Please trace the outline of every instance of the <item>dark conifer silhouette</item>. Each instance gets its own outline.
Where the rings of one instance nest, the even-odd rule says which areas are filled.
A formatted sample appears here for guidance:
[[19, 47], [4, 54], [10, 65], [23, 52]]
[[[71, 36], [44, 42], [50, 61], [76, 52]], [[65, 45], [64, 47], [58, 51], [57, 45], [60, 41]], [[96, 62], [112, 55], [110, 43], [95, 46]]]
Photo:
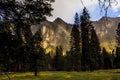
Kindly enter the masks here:
[[95, 30], [93, 26], [91, 24], [91, 29], [90, 36], [91, 34], [90, 39], [90, 53], [89, 51], [90, 57], [90, 70], [91, 70], [100, 69], [98, 68], [102, 65], [100, 65], [101, 63], [101, 59], [100, 55], [101, 57], [100, 52], [101, 52], [100, 43], [97, 35]]
[[89, 70], [90, 68], [90, 61], [89, 63], [90, 59], [89, 48], [90, 44], [89, 46], [90, 42], [90, 33], [89, 35], [90, 31], [90, 27], [91, 23], [89, 19], [90, 19], [90, 17], [86, 8], [84, 8], [81, 16], [80, 19], [81, 25], [80, 23], [81, 28], [81, 32], [82, 44], [82, 70]]
[[70, 65], [72, 70], [75, 70], [80, 71], [81, 69], [81, 55], [80, 50], [81, 52], [80, 47], [80, 39], [81, 41], [80, 37], [80, 33], [79, 22], [79, 18], [77, 12], [75, 15], [75, 19], [73, 27], [71, 33], [71, 38], [70, 45], [71, 43], [70, 47], [71, 45], [70, 54], [70, 61], [71, 59], [70, 64], [72, 65]]
[[56, 55], [54, 57], [53, 62], [53, 66], [54, 70], [59, 71], [63, 71], [65, 66], [64, 65], [64, 59], [63, 54], [63, 50], [61, 46], [57, 46], [56, 49]]
[[114, 64], [116, 68], [120, 68], [120, 24], [119, 22], [116, 32], [116, 41], [117, 45], [116, 48], [116, 52], [115, 56], [116, 56], [114, 60]]
[[40, 46], [41, 44], [42, 39], [41, 30], [40, 30], [36, 32], [32, 39], [31, 45], [32, 43], [31, 48], [31, 52], [30, 57], [32, 58], [31, 61], [32, 59], [34, 66], [33, 64], [34, 70], [34, 75], [37, 76], [38, 68], [38, 62], [40, 58], [41, 60], [41, 64], [42, 62], [42, 61], [45, 56], [44, 49]]
[[112, 64], [111, 60], [110, 55], [106, 50], [104, 47], [102, 51], [103, 56], [103, 60], [104, 66], [103, 64], [104, 68], [104, 69], [108, 69], [112, 68]]

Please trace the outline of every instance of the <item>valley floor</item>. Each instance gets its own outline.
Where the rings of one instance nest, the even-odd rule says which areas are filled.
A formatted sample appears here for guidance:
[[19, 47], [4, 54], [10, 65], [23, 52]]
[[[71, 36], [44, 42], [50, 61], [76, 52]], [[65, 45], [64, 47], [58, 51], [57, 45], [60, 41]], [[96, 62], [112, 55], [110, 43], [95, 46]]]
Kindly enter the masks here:
[[[33, 72], [22, 73], [10, 74], [9, 75], [11, 78], [11, 80], [120, 80], [120, 69], [115, 69], [111, 70], [100, 70], [92, 72], [56, 72], [52, 71], [48, 72], [50, 71], [43, 72], [39, 72], [37, 77], [36, 78], [33, 74]], [[7, 76], [3, 75], [0, 75], [0, 80], [8, 80]]]

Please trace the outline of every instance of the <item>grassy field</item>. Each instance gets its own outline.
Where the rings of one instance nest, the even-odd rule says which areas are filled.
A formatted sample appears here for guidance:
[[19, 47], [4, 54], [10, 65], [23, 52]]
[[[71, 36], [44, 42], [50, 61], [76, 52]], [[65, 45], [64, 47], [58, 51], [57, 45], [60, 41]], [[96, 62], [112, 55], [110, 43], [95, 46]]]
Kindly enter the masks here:
[[[51, 72], [53, 71], [49, 72], [39, 72], [37, 77], [33, 76], [33, 73], [31, 72], [23, 73], [9, 74], [9, 75], [11, 78], [11, 80], [120, 80], [120, 68], [119, 70], [117, 69], [113, 70], [102, 70], [91, 72]], [[0, 80], [8, 80], [8, 78], [4, 75], [0, 75]]]

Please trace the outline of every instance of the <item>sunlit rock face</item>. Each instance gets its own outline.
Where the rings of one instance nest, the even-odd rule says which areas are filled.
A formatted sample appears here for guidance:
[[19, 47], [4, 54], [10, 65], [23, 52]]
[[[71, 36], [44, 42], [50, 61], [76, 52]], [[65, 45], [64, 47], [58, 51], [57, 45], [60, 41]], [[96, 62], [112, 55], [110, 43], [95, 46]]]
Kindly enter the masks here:
[[56, 20], [52, 22], [46, 21], [41, 23], [41, 25], [35, 25], [37, 26], [33, 25], [31, 29], [32, 29], [32, 32], [33, 34], [37, 31], [41, 29], [42, 34], [43, 38], [42, 45], [47, 51], [54, 50], [56, 46], [62, 45], [61, 46], [63, 47], [64, 51], [68, 51], [70, 47], [69, 45], [70, 37], [70, 33], [72, 26], [71, 24], [68, 24], [61, 19], [59, 18], [56, 19]]
[[116, 18], [112, 18], [108, 17], [107, 19], [104, 17], [102, 18], [98, 21], [93, 22], [93, 26], [94, 25], [99, 38], [101, 43], [101, 46], [107, 48], [107, 49], [110, 53], [112, 50], [113, 49], [114, 49], [116, 44], [115, 41], [116, 31], [118, 24], [120, 21], [120, 17]]
[[[70, 43], [69, 44], [70, 40], [70, 34], [72, 27], [72, 25], [67, 23], [60, 18], [55, 19], [53, 22], [46, 21], [41, 23], [41, 25], [36, 25], [32, 26], [32, 30], [33, 34], [38, 30], [41, 29], [43, 37], [43, 39], [42, 46], [48, 51], [54, 50], [56, 46], [61, 45], [63, 47], [64, 51], [68, 51], [70, 47], [69, 45]], [[105, 17], [101, 18], [100, 20], [96, 21], [93, 22], [94, 28], [95, 26], [96, 31], [101, 43], [101, 46], [104, 47], [110, 52], [115, 48], [115, 41], [116, 29], [118, 25], [119, 21], [120, 23], [120, 18], [107, 18], [107, 21]]]

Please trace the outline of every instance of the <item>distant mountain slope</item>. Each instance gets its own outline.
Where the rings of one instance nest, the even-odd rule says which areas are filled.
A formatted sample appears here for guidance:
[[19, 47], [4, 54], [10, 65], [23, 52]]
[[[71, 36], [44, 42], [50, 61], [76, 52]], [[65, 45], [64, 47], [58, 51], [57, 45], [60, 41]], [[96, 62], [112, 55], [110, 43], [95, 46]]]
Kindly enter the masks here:
[[[53, 22], [46, 21], [41, 24], [42, 25], [37, 25], [37, 28], [35, 25], [32, 29], [34, 33], [36, 31], [40, 28], [41, 28], [43, 37], [43, 47], [46, 48], [47, 51], [49, 51], [53, 49], [58, 45], [62, 45], [62, 46], [64, 50], [65, 51], [69, 50], [70, 46], [69, 47], [70, 38], [70, 34], [72, 27], [72, 25], [67, 23], [60, 18], [55, 19]], [[120, 21], [120, 20], [119, 16], [118, 18], [108, 18], [106, 23], [105, 18], [105, 17], [101, 18], [100, 20], [96, 21], [93, 22], [93, 24], [95, 28], [101, 43], [102, 48], [103, 47], [106, 47], [108, 51], [112, 51], [110, 50], [114, 49], [115, 45], [115, 40], [116, 30], [117, 26]]]
[[69, 43], [70, 37], [70, 33], [72, 26], [71, 24], [68, 24], [61, 19], [59, 18], [58, 17], [55, 21], [51, 22], [47, 21], [43, 22], [41, 26], [43, 38], [43, 47], [47, 49], [49, 51], [52, 49], [56, 49], [54, 48], [58, 45], [61, 45], [65, 51], [69, 50], [69, 46], [70, 48]]
[[104, 16], [103, 18], [102, 18], [98, 21], [93, 22], [93, 24], [95, 27], [97, 33], [100, 40], [101, 44], [102, 47], [106, 47], [108, 51], [110, 51], [115, 48], [115, 44], [116, 46], [115, 41], [116, 31], [118, 24], [120, 21], [120, 17], [114, 18], [110, 18], [109, 16], [106, 23], [106, 20]]

